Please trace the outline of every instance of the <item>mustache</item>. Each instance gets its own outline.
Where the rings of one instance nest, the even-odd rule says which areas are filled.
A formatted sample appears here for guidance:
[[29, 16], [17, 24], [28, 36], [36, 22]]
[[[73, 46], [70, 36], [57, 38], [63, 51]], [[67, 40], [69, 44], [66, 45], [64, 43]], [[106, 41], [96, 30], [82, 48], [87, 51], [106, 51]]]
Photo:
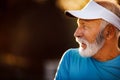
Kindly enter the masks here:
[[86, 43], [87, 45], [88, 41], [83, 38], [77, 38], [76, 36], [75, 40], [76, 38], [76, 42], [80, 43], [78, 44]]

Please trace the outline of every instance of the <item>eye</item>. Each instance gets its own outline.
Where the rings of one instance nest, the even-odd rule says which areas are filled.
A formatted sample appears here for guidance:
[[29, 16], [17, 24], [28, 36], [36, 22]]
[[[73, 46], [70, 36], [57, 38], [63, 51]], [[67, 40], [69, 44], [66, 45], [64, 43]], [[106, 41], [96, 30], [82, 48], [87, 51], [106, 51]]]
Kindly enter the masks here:
[[89, 29], [89, 27], [85, 25], [83, 26], [85, 30]]

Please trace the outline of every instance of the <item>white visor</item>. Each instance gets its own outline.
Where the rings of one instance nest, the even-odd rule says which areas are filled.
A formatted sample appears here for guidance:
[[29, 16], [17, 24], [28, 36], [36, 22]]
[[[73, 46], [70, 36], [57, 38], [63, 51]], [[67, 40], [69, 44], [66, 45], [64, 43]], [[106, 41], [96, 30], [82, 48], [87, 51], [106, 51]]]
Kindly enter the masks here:
[[70, 15], [77, 18], [86, 19], [97, 19], [101, 18], [106, 21], [112, 24], [118, 28], [120, 31], [120, 18], [112, 12], [98, 4], [94, 1], [92, 0], [90, 0], [86, 6], [81, 10], [67, 10], [65, 11], [66, 15], [69, 15], [70, 17]]

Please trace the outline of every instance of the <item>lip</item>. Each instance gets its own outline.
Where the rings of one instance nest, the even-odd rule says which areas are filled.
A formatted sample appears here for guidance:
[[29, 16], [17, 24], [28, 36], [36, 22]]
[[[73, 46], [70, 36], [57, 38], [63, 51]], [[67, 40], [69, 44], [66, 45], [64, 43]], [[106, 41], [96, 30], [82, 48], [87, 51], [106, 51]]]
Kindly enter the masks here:
[[84, 43], [82, 43], [81, 46], [83, 49], [86, 49], [87, 45]]

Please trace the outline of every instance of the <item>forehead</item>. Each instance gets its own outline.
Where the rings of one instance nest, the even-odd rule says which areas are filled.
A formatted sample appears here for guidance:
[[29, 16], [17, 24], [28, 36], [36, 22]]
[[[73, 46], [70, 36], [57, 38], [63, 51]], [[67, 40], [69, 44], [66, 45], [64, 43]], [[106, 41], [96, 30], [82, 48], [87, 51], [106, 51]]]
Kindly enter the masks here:
[[91, 29], [95, 31], [98, 31], [96, 29], [100, 30], [102, 27], [101, 25], [104, 25], [104, 20], [102, 19], [95, 19], [89, 20], [91, 19], [87, 20], [89, 19], [77, 19], [77, 21], [78, 27], [82, 26], [86, 26], [85, 27], [89, 28], [90, 31]]
[[78, 24], [83, 23], [100, 23], [104, 20], [100, 19], [77, 19], [77, 22]]

